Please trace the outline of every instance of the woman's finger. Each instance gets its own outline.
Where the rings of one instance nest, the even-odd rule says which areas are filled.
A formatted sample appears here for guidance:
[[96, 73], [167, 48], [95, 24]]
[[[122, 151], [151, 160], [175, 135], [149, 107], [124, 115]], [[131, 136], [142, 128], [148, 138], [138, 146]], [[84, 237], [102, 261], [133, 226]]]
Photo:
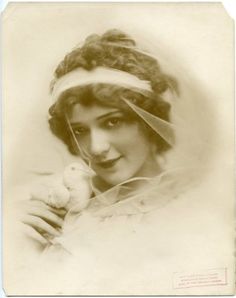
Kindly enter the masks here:
[[67, 212], [64, 208], [54, 208], [47, 204], [43, 201], [38, 199], [32, 198], [31, 198], [29, 202], [30, 202], [31, 206], [40, 207], [45, 208], [58, 215], [62, 217], [64, 217]]
[[28, 215], [25, 219], [22, 220], [23, 223], [28, 225], [39, 231], [43, 231], [40, 233], [41, 235], [46, 232], [47, 233], [55, 237], [55, 236], [59, 236], [60, 234], [57, 230], [57, 229], [53, 227], [49, 224], [46, 222], [41, 218], [37, 216], [32, 215]]
[[48, 223], [50, 224], [50, 223], [56, 226], [61, 227], [63, 224], [63, 220], [57, 215], [50, 210], [40, 207], [31, 207], [31, 208], [28, 213], [30, 215], [37, 216], [43, 219]]
[[54, 208], [49, 206], [50, 208], [48, 209], [62, 218], [64, 218], [65, 214], [66, 216], [67, 210], [63, 208], [58, 209], [60, 208]]
[[32, 240], [42, 245], [43, 246], [45, 246], [49, 244], [49, 241], [45, 238], [36, 230], [29, 225], [25, 223], [24, 234]]

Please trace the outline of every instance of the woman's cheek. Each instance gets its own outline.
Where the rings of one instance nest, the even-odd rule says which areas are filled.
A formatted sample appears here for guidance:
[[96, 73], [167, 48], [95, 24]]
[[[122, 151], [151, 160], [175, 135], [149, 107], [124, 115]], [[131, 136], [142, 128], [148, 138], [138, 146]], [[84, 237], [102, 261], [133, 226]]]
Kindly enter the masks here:
[[134, 145], [135, 141], [139, 136], [138, 130], [136, 126], [127, 125], [125, 126], [117, 132], [115, 133], [113, 133], [113, 140], [114, 140], [113, 144], [117, 144], [115, 145], [120, 146], [124, 149], [131, 147]]
[[90, 145], [91, 143], [89, 135], [84, 135], [86, 136], [79, 136], [77, 139], [78, 144], [79, 146], [79, 150], [83, 152], [79, 152], [82, 154], [83, 157], [84, 152], [87, 156], [89, 154], [90, 150]]

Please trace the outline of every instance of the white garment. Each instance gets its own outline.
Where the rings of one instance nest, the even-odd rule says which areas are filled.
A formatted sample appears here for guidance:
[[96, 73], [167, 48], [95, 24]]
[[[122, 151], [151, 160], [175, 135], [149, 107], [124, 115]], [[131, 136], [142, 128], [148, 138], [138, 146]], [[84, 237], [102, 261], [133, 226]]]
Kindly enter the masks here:
[[[229, 245], [232, 235], [232, 228], [227, 221], [227, 215], [231, 212], [228, 205], [222, 205], [222, 195], [219, 182], [224, 174], [222, 170], [216, 174], [205, 177], [205, 181], [194, 185], [186, 182], [192, 181], [193, 176], [189, 175], [189, 171], [179, 171], [165, 177], [166, 188], [162, 188], [162, 196], [158, 196], [158, 189], [161, 189], [162, 183], [156, 186], [156, 197], [146, 201], [149, 210], [142, 209], [146, 206], [142, 204], [139, 212], [133, 198], [112, 204], [106, 207], [100, 202], [97, 210], [91, 207], [87, 208], [79, 215], [67, 217], [63, 234], [55, 240], [55, 245], [48, 247], [39, 258], [28, 267], [28, 273], [18, 281], [18, 291], [31, 295], [63, 295], [156, 295], [211, 294], [230, 293], [233, 287], [229, 284], [219, 287], [203, 287], [184, 289], [173, 289], [174, 272], [188, 271], [190, 273], [200, 270], [222, 267], [226, 268], [230, 279], [233, 275], [233, 246]], [[168, 204], [163, 204], [162, 198], [168, 198]], [[185, 176], [185, 183], [176, 183], [182, 181]], [[170, 188], [171, 184], [176, 186]]]

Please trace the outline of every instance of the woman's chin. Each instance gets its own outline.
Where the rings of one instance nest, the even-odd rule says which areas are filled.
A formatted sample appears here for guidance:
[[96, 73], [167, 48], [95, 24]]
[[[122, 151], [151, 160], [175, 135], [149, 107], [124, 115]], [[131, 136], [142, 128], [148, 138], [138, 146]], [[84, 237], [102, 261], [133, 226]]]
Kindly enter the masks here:
[[105, 175], [103, 171], [102, 173], [97, 172], [97, 176], [103, 181], [106, 183], [109, 188], [117, 185], [120, 184], [124, 183], [133, 177], [133, 175], [129, 173], [124, 173], [124, 171], [116, 171], [118, 172], [109, 173], [105, 173]]
[[131, 178], [133, 173], [129, 173], [126, 168], [122, 165], [122, 159], [119, 159], [113, 166], [109, 167], [92, 167], [95, 172], [96, 172], [97, 176], [110, 186], [112, 186], [111, 187], [116, 185], [122, 183]]

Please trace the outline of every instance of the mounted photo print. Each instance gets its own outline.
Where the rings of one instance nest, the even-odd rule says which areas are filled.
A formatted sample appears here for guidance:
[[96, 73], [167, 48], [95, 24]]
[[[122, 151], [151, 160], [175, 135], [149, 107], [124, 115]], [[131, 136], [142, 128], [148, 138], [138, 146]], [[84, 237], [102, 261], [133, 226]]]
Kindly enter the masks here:
[[153, 295], [234, 295], [235, 289], [234, 225], [235, 219], [234, 174], [234, 22], [221, 3], [98, 3], [9, 3], [2, 15], [2, 45], [3, 189], [3, 285], [6, 295], [20, 296]]

